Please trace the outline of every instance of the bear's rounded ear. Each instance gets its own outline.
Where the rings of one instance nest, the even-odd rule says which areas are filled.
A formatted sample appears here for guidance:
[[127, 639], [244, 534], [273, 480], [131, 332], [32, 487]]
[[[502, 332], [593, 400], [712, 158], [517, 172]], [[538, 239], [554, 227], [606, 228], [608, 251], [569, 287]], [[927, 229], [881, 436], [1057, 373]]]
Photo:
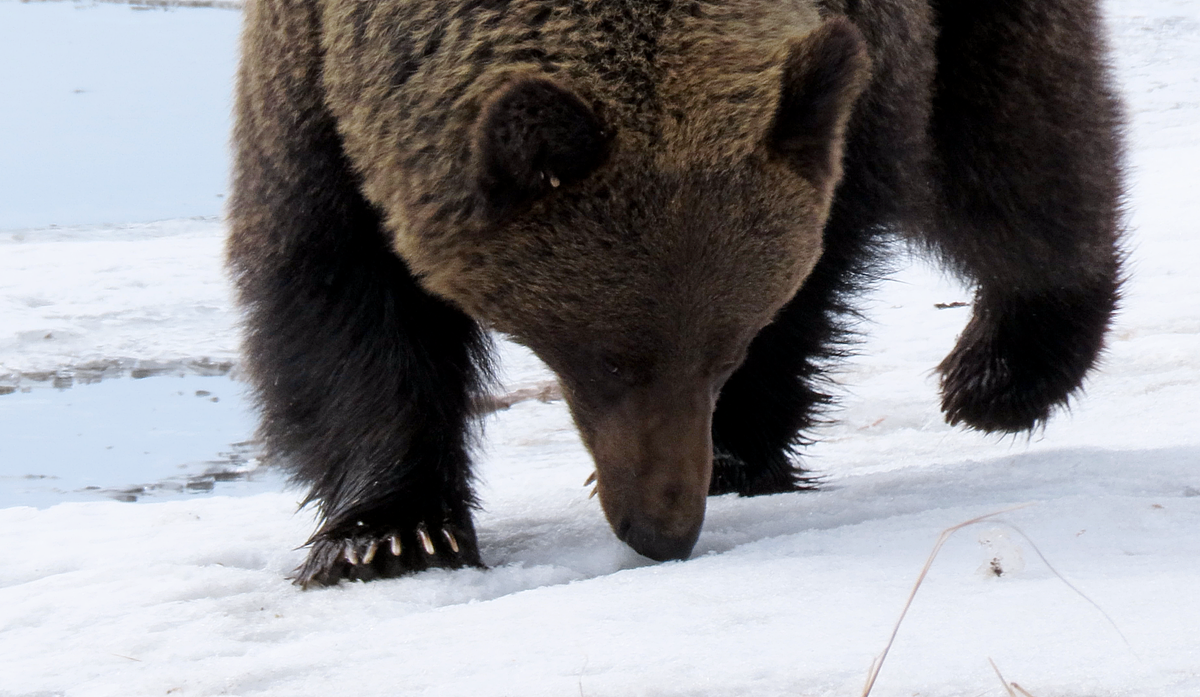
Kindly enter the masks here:
[[847, 18], [839, 17], [826, 22], [802, 39], [792, 44], [784, 64], [780, 102], [767, 139], [768, 148], [786, 160], [794, 170], [821, 190], [831, 192], [841, 175], [841, 160], [846, 128], [853, 106], [869, 79], [870, 64], [865, 41], [855, 26]]
[[581, 180], [602, 164], [606, 157], [611, 136], [596, 113], [575, 94], [548, 79], [537, 77], [522, 77], [506, 83], [485, 105], [475, 126], [473, 147], [476, 179], [488, 219], [495, 221], [531, 202], [554, 188]]

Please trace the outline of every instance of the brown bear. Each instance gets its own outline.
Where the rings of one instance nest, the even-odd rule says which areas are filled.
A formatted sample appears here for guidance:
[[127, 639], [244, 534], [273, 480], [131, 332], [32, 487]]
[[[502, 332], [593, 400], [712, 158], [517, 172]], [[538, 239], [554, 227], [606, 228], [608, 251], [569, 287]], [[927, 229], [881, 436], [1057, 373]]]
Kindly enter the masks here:
[[686, 558], [698, 537], [710, 493], [754, 495], [807, 489], [814, 482], [795, 457], [828, 398], [823, 370], [845, 350], [855, 294], [885, 266], [886, 241], [900, 236], [930, 251], [978, 287], [971, 321], [940, 370], [946, 419], [989, 432], [1019, 432], [1041, 424], [1076, 392], [1099, 355], [1120, 282], [1120, 110], [1107, 72], [1096, 1], [804, 0], [249, 0], [239, 76], [229, 263], [247, 319], [246, 362], [261, 407], [264, 444], [308, 489], [323, 518], [295, 580], [302, 586], [389, 577], [434, 566], [479, 565], [469, 451], [478, 418], [473, 407], [488, 381], [492, 331], [530, 347], [555, 373], [597, 471], [600, 500], [615, 534], [640, 553], [657, 560]]

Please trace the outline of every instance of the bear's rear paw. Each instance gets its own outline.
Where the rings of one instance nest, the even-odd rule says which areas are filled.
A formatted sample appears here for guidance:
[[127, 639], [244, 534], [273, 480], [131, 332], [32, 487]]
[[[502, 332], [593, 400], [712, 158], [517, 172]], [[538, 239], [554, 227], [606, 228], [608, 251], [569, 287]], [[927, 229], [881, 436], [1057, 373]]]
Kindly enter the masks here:
[[781, 452], [772, 457], [763, 457], [753, 465], [725, 449], [716, 446], [714, 450], [714, 467], [708, 495], [713, 496], [737, 492], [740, 496], [755, 496], [817, 489], [821, 479], [808, 473], [789, 459], [786, 453]]
[[293, 582], [303, 588], [336, 585], [340, 580], [363, 581], [396, 577], [435, 567], [449, 568], [482, 567], [475, 533], [471, 525], [461, 526], [447, 522], [437, 527], [421, 523], [409, 529], [379, 529], [362, 526], [349, 530], [350, 536], [322, 532], [312, 541], [307, 559], [297, 570]]

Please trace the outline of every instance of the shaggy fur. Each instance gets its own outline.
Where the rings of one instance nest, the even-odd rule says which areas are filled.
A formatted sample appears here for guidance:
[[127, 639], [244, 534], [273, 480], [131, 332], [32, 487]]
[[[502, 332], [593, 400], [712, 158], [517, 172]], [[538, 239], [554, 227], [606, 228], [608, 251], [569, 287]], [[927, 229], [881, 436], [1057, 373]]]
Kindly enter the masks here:
[[978, 287], [973, 318], [953, 351], [941, 365], [943, 408], [948, 420], [989, 431], [1017, 432], [1044, 421], [1077, 390], [1098, 355], [1118, 298], [1121, 255], [1116, 251], [1120, 228], [1121, 171], [1120, 110], [1106, 67], [1098, 7], [1090, 0], [970, 4], [946, 1], [934, 3], [940, 32], [937, 48], [939, 67], [931, 128], [936, 146], [933, 170], [939, 199], [925, 242]]
[[599, 472], [600, 499], [616, 533], [648, 557], [680, 558], [691, 552], [708, 493], [766, 494], [810, 486], [794, 456], [826, 402], [822, 367], [842, 353], [855, 296], [880, 268], [883, 238], [898, 233], [935, 253], [978, 288], [973, 319], [940, 370], [946, 419], [986, 431], [1014, 432], [1035, 427], [1076, 392], [1097, 357], [1117, 298], [1120, 184], [1119, 109], [1110, 87], [1094, 0], [1015, 0], [1003, 3], [875, 0], [250, 0], [238, 92], [230, 264], [247, 317], [246, 353], [268, 447], [307, 486], [323, 517], [296, 581], [302, 585], [392, 576], [433, 566], [479, 565], [469, 459], [474, 403], [489, 379], [487, 330], [502, 331], [533, 348], [555, 372]]

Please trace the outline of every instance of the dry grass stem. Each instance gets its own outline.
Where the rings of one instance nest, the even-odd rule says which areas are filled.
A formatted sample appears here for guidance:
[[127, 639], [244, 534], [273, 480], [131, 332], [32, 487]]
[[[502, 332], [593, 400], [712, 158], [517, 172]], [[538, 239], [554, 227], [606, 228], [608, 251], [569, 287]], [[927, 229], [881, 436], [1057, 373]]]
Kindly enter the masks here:
[[473, 408], [475, 414], [481, 416], [508, 409], [514, 405], [526, 401], [535, 400], [545, 403], [562, 400], [563, 396], [561, 387], [557, 381], [544, 381], [532, 386], [514, 390], [502, 395], [485, 394], [475, 398]]
[[882, 652], [873, 663], [863, 692], [861, 697], [869, 697], [888, 653], [894, 642], [900, 627], [909, 609], [933, 562], [943, 546], [952, 534], [963, 528], [991, 518], [1028, 507], [1032, 503], [1028, 503], [987, 514], [955, 525], [942, 531], [935, 544], [909, 595], [900, 615]]
[[[958, 530], [994, 517], [1030, 506], [1030, 503], [1017, 506], [987, 514], [958, 524], [942, 531], [912, 589], [882, 653], [873, 661], [862, 697], [869, 697], [885, 659], [897, 635], [899, 629], [910, 607], [932, 564], [946, 541]], [[1005, 521], [1004, 525], [1012, 529], [1026, 541], [1051, 573], [1076, 594], [1093, 606], [1103, 616], [1132, 651], [1132, 646], [1118, 626], [1105, 610], [1064, 577], [1049, 561], [1034, 542], [1024, 531], [1012, 524]], [[1033, 697], [1016, 683], [1008, 683], [1004, 679], [995, 663], [989, 658], [989, 662], [1004, 685], [1010, 697]]]
[[997, 675], [1009, 696], [1010, 697], [1017, 697], [1012, 686], [1008, 683], [993, 660], [989, 657], [988, 661]]
[[1103, 608], [1065, 578], [1048, 560], [1029, 536], [1024, 533], [1021, 529], [1010, 523], [1005, 522], [1004, 524], [1020, 535], [1030, 546], [1049, 570], [1064, 584], [1071, 590], [1095, 608], [1106, 620], [1110, 624], [1126, 645], [1136, 655], [1132, 646], [1119, 627]]

